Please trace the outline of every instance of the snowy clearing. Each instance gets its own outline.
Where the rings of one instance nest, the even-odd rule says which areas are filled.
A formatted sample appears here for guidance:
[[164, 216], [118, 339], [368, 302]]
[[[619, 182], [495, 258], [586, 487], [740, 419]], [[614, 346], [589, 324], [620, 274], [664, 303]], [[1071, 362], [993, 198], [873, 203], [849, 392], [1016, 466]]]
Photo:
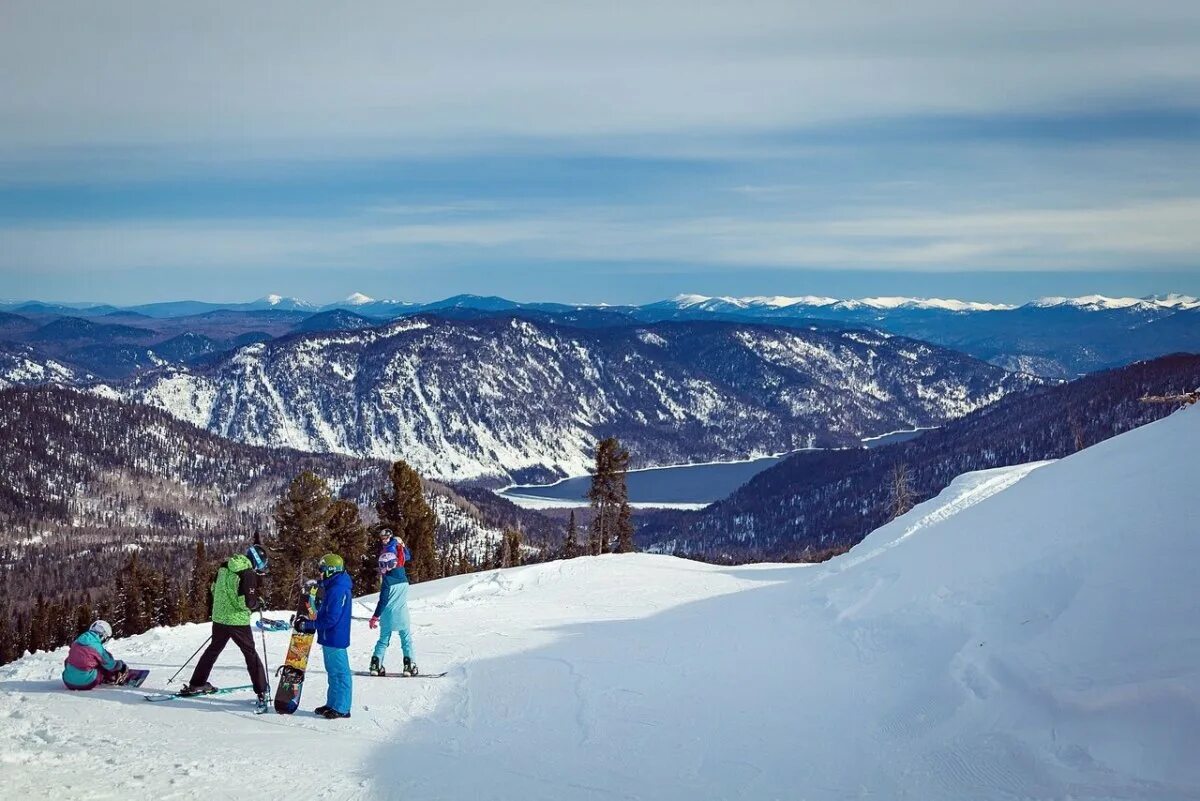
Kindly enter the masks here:
[[[1200, 448], [1200, 409], [1190, 409], [1054, 463], [967, 474], [939, 496], [875, 532], [848, 555], [820, 566], [714, 567], [653, 554], [588, 558], [448, 579], [414, 587], [417, 656], [423, 670], [449, 670], [443, 680], [356, 679], [352, 720], [325, 722], [306, 712], [324, 701], [325, 682], [319, 652], [312, 663], [301, 714], [254, 717], [248, 696], [144, 703], [208, 633], [203, 625], [155, 631], [114, 644], [115, 655], [154, 672], [144, 688], [68, 694], [57, 683], [63, 653], [37, 654], [0, 670], [0, 780], [7, 798], [97, 798], [698, 799], [960, 799], [965, 798], [1200, 799], [1200, 598], [1193, 575], [1200, 558], [1200, 521], [1189, 471]], [[357, 669], [365, 667], [373, 640], [360, 605], [350, 653]], [[245, 683], [240, 657], [231, 646], [212, 677], [216, 684]], [[271, 665], [279, 663], [287, 634], [268, 634]]]

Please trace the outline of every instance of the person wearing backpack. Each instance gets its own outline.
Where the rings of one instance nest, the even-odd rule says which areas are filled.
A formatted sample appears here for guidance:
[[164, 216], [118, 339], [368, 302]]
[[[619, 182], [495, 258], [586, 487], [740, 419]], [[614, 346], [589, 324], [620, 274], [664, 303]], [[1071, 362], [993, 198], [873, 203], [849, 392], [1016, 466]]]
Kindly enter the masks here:
[[369, 672], [374, 675], [383, 676], [387, 674], [383, 661], [390, 643], [393, 631], [398, 633], [403, 657], [402, 675], [413, 676], [420, 674], [415, 661], [411, 632], [411, 623], [407, 601], [409, 585], [405, 564], [411, 559], [411, 552], [398, 538], [394, 537], [390, 529], [384, 528], [379, 531], [380, 548], [378, 558], [378, 566], [382, 579], [378, 602], [369, 623], [371, 629], [379, 628], [379, 636], [371, 658]]
[[212, 586], [212, 636], [210, 644], [201, 656], [188, 684], [179, 694], [184, 696], [203, 695], [217, 690], [208, 680], [215, 662], [231, 639], [243, 654], [260, 710], [265, 709], [268, 703], [269, 686], [263, 664], [257, 652], [251, 627], [251, 612], [262, 608], [264, 604], [260, 591], [261, 579], [267, 572], [268, 562], [261, 545], [252, 545], [245, 553], [232, 555], [219, 570]]

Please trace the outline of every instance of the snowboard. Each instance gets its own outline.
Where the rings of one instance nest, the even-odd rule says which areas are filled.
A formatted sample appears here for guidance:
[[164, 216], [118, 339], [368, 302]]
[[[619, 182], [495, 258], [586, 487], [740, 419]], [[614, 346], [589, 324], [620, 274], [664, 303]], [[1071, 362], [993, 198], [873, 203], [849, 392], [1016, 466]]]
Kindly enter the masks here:
[[140, 687], [149, 675], [150, 671], [146, 669], [128, 669], [125, 673], [119, 680], [112, 683], [115, 686], [125, 686]]
[[[299, 707], [307, 664], [315, 634], [293, 632], [290, 639], [287, 654], [283, 663], [276, 671], [278, 682], [274, 698], [274, 709], [279, 714], [293, 714]], [[298, 614], [311, 619], [315, 616], [316, 609], [315, 586], [311, 586], [303, 595]]]
[[441, 678], [446, 676], [448, 672], [435, 673], [431, 674], [421, 673], [414, 676], [406, 675], [402, 673], [389, 673], [383, 676], [379, 676], [368, 671], [354, 671], [353, 675], [358, 676], [377, 678], [393, 678], [416, 679], [429, 678], [427, 679]]
[[219, 688], [213, 692], [188, 695], [184, 695], [178, 692], [174, 693], [157, 693], [143, 696], [146, 701], [153, 702], [158, 702], [182, 699], [202, 699], [213, 696], [222, 695], [243, 691], [253, 691], [253, 685], [242, 685], [233, 687]]

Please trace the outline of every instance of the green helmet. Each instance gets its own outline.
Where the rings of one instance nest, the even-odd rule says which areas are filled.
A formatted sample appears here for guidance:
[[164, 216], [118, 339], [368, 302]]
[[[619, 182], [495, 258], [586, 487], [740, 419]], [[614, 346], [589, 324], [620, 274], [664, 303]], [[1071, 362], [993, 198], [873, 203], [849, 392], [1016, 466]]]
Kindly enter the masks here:
[[327, 577], [336, 573], [344, 571], [345, 566], [343, 558], [339, 555], [330, 553], [323, 556], [320, 560], [318, 566], [323, 576]]

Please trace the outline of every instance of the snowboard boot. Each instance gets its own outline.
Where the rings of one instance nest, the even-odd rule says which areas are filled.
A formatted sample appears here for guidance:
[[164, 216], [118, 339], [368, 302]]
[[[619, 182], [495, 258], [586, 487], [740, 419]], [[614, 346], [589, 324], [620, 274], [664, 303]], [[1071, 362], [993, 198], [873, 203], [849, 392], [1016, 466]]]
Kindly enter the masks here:
[[350, 712], [343, 713], [328, 707], [321, 714], [321, 716], [327, 719], [337, 719], [350, 718], [351, 716]]
[[267, 693], [257, 693], [256, 704], [256, 712], [260, 714], [265, 713], [270, 709], [269, 700]]
[[375, 676], [387, 676], [386, 671], [384, 666], [379, 658], [375, 656], [372, 656], [369, 668], [370, 673]]
[[402, 674], [405, 676], [415, 676], [419, 675], [419, 670], [415, 662], [408, 657], [404, 657], [404, 664]]
[[324, 716], [326, 712], [330, 711], [330, 707], [326, 705], [322, 705], [314, 709], [314, 714], [320, 716]]
[[214, 693], [219, 689], [210, 684], [212, 683], [206, 682], [199, 685], [189, 685], [183, 688], [179, 693], [180, 696], [194, 696]]

